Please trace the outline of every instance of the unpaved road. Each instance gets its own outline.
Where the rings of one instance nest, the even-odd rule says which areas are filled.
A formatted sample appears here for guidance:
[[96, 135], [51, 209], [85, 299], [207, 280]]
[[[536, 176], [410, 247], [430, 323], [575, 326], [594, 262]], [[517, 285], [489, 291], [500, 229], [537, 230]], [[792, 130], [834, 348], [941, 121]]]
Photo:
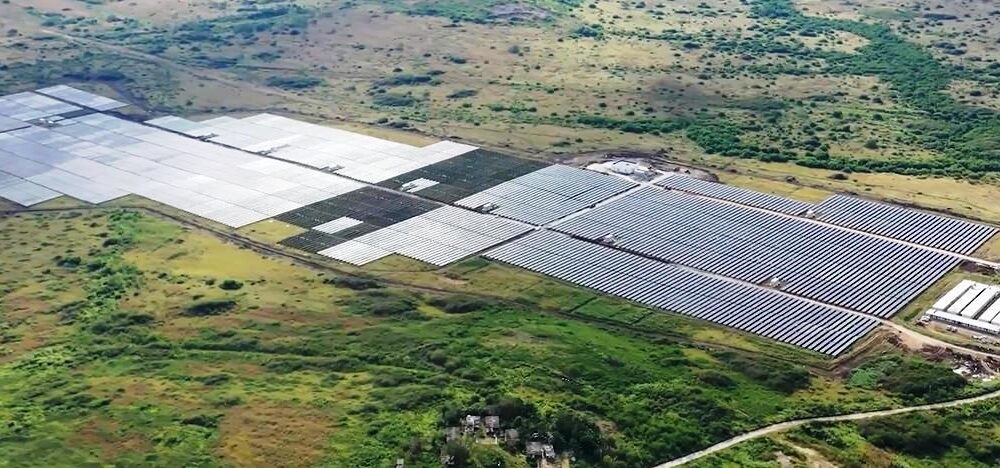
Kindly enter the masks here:
[[779, 423], [740, 435], [707, 448], [656, 466], [655, 468], [662, 468], [677, 467], [734, 446], [746, 441], [781, 432], [787, 431], [812, 422], [837, 422], [861, 420], [915, 412], [962, 406], [1000, 397], [1000, 389], [993, 392], [974, 397], [938, 403], [900, 408], [896, 409], [803, 419]]

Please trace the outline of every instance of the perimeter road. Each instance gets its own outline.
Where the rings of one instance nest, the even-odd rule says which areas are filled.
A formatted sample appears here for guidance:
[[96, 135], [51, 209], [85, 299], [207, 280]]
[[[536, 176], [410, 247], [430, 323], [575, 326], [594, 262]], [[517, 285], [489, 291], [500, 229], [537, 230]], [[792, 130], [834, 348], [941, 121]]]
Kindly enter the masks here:
[[974, 397], [932, 404], [900, 408], [897, 409], [804, 419], [779, 423], [740, 435], [707, 448], [656, 466], [655, 468], [667, 468], [680, 466], [734, 446], [746, 441], [755, 439], [772, 434], [790, 430], [812, 422], [833, 422], [852, 421], [883, 417], [915, 412], [962, 406], [1000, 397], [1000, 389], [993, 392]]

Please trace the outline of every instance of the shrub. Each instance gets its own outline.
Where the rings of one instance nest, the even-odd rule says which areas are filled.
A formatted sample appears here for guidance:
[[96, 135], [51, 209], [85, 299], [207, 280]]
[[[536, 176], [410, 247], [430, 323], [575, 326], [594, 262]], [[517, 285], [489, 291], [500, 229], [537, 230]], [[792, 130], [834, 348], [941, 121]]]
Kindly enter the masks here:
[[752, 359], [730, 353], [726, 353], [727, 362], [730, 367], [751, 379], [778, 392], [789, 394], [809, 386], [811, 379], [811, 374], [804, 368], [768, 359], [758, 358]]
[[147, 325], [154, 321], [154, 317], [146, 314], [133, 314], [125, 312], [117, 312], [108, 316], [102, 317], [90, 325], [90, 329], [93, 333], [98, 334], [112, 335], [126, 333], [133, 327]]
[[730, 376], [718, 371], [706, 370], [699, 373], [697, 377], [700, 382], [719, 388], [731, 388], [735, 387], [736, 383]]
[[862, 422], [859, 426], [861, 434], [874, 445], [885, 448], [916, 456], [939, 456], [950, 450], [952, 446], [964, 444], [964, 438], [955, 427], [943, 419], [917, 414], [902, 417], [878, 419]]
[[184, 311], [184, 315], [193, 316], [205, 316], [222, 314], [231, 310], [236, 307], [237, 302], [229, 299], [211, 299], [196, 302], [186, 307]]
[[477, 95], [479, 91], [472, 89], [462, 89], [464, 90], [459, 90], [447, 95], [447, 98], [452, 99], [462, 99], [472, 97]]
[[391, 107], [405, 107], [410, 106], [416, 103], [416, 99], [411, 96], [389, 93], [377, 94], [373, 99], [373, 102], [377, 105]]
[[373, 289], [359, 292], [344, 302], [348, 310], [360, 314], [382, 316], [401, 316], [416, 309], [419, 302], [414, 296], [404, 291], [385, 289]]
[[432, 82], [432, 77], [428, 75], [399, 74], [375, 81], [375, 85], [380, 86], [390, 87], [394, 86], [413, 85], [427, 84]]
[[70, 257], [56, 257], [56, 264], [61, 267], [68, 268], [75, 268], [79, 266], [82, 262], [81, 257], [77, 256]]
[[238, 290], [243, 287], [243, 283], [239, 281], [231, 279], [226, 279], [218, 286], [224, 290]]
[[467, 313], [483, 309], [492, 305], [490, 301], [483, 299], [470, 296], [455, 295], [449, 296], [440, 296], [432, 298], [428, 303], [443, 310], [448, 313], [456, 314]]
[[955, 373], [947, 366], [914, 359], [901, 359], [898, 365], [892, 367], [890, 371], [879, 380], [879, 386], [888, 390], [913, 398], [917, 398], [929, 401], [947, 399], [967, 384], [965, 379]]
[[602, 443], [600, 430], [595, 424], [576, 412], [564, 412], [557, 415], [552, 427], [553, 441], [558, 450], [572, 450], [576, 456], [591, 460], [599, 459], [601, 453]]
[[382, 288], [382, 284], [376, 280], [369, 278], [343, 276], [324, 280], [325, 283], [340, 287], [356, 290], [364, 290]]
[[267, 79], [267, 85], [284, 89], [298, 90], [312, 88], [317, 86], [324, 82], [320, 78], [305, 76], [274, 76]]

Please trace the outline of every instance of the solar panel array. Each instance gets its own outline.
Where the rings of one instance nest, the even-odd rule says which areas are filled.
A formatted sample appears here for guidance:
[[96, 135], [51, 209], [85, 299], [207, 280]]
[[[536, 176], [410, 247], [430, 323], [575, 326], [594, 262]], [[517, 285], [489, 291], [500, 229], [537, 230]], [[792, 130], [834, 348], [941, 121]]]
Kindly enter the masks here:
[[438, 183], [432, 186], [423, 188], [416, 192], [419, 196], [446, 203], [452, 203], [483, 190], [548, 166], [548, 164], [481, 149], [477, 149], [453, 158], [409, 172], [382, 182], [378, 185], [397, 190], [405, 190], [404, 186], [418, 180], [430, 180]]
[[618, 177], [561, 165], [553, 165], [532, 172], [477, 193], [456, 202], [458, 206], [485, 211], [501, 216], [537, 225], [546, 224], [596, 204], [636, 186], [634, 182]]
[[42, 186], [4, 172], [0, 170], [0, 197], [4, 198], [24, 206], [30, 206], [59, 197], [61, 194]]
[[970, 254], [997, 233], [997, 228], [963, 220], [842, 195], [834, 195], [817, 206], [817, 219], [829, 223], [957, 253]]
[[59, 85], [40, 89], [35, 92], [60, 99], [75, 104], [99, 111], [105, 111], [112, 110], [127, 106], [127, 104], [108, 98], [64, 85]]
[[194, 136], [206, 138], [210, 141], [326, 170], [361, 181], [375, 183], [475, 150], [473, 146], [447, 141], [438, 142], [422, 148], [269, 114], [259, 114], [244, 118], [222, 117], [201, 122], [196, 122], [172, 116], [149, 120], [149, 124]]
[[313, 228], [343, 217], [349, 217], [377, 227], [385, 227], [439, 207], [439, 204], [412, 196], [375, 187], [366, 186], [358, 190], [328, 199], [319, 201], [276, 217], [278, 220], [304, 228]]
[[26, 122], [6, 116], [0, 115], [0, 133], [2, 133], [13, 130], [29, 127], [31, 125]]
[[494, 216], [477, 213], [454, 207], [444, 206], [373, 232], [339, 244], [318, 253], [325, 256], [357, 265], [362, 265], [394, 253], [435, 265], [442, 266], [469, 256], [530, 231], [530, 226]]
[[539, 231], [487, 252], [484, 256], [641, 303], [735, 328], [829, 355], [838, 355], [878, 325], [878, 321], [872, 318], [842, 311], [770, 290], [718, 278], [549, 231]]
[[[49, 199], [55, 191], [91, 203], [103, 203], [132, 193], [234, 227], [256, 222], [319, 200], [325, 199], [362, 187], [359, 183], [333, 175], [199, 141], [100, 113], [92, 114], [50, 122], [45, 126], [36, 126], [0, 133], [0, 167], [6, 174], [28, 182], [15, 185], [6, 181], [6, 198], [28, 205]], [[46, 109], [42, 114], [79, 108], [60, 104], [48, 97], [36, 95], [39, 99], [16, 96], [11, 101], [8, 96], [0, 99]], [[34, 118], [38, 113], [7, 115], [11, 118]]]
[[[968, 254], [997, 231], [992, 227], [837, 195], [819, 206], [675, 174], [642, 189], [628, 179], [559, 165], [547, 165], [448, 141], [420, 148], [266, 114], [240, 118], [226, 116], [198, 122], [171, 116], [153, 120], [146, 126], [101, 113], [126, 104], [61, 85], [42, 90], [0, 97], [0, 196], [28, 206], [65, 194], [96, 204], [132, 193], [235, 227], [272, 217], [307, 229], [280, 243], [358, 265], [396, 254], [441, 266], [494, 247], [485, 256], [667, 310], [674, 311], [835, 356], [878, 325], [877, 319], [835, 307], [889, 317], [960, 261], [955, 256], [792, 216], [817, 208], [820, 221], [950, 251]], [[973, 298], [968, 310], [1000, 310], [999, 293]]]
[[953, 256], [791, 217], [764, 212], [678, 192], [664, 191], [650, 186], [553, 226], [556, 230], [595, 241], [613, 237], [616, 247], [632, 252], [757, 284], [779, 281], [783, 291], [883, 317], [892, 315], [959, 262]]
[[812, 204], [770, 194], [763, 193], [718, 183], [706, 181], [689, 176], [673, 174], [658, 181], [656, 185], [666, 188], [733, 202], [753, 207], [794, 215], [802, 214], [815, 207]]
[[82, 110], [81, 108], [38, 94], [27, 92], [23, 92], [4, 96], [0, 96], [0, 114], [14, 120], [28, 122], [39, 119], [55, 117], [59, 115]]

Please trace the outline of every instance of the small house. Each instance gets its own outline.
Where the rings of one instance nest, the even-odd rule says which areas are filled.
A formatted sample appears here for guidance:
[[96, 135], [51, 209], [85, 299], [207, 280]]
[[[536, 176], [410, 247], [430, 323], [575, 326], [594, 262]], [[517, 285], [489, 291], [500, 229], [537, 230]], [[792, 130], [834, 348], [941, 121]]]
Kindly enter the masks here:
[[500, 420], [499, 416], [485, 416], [483, 420], [484, 425], [487, 435], [498, 435], [500, 428]]

